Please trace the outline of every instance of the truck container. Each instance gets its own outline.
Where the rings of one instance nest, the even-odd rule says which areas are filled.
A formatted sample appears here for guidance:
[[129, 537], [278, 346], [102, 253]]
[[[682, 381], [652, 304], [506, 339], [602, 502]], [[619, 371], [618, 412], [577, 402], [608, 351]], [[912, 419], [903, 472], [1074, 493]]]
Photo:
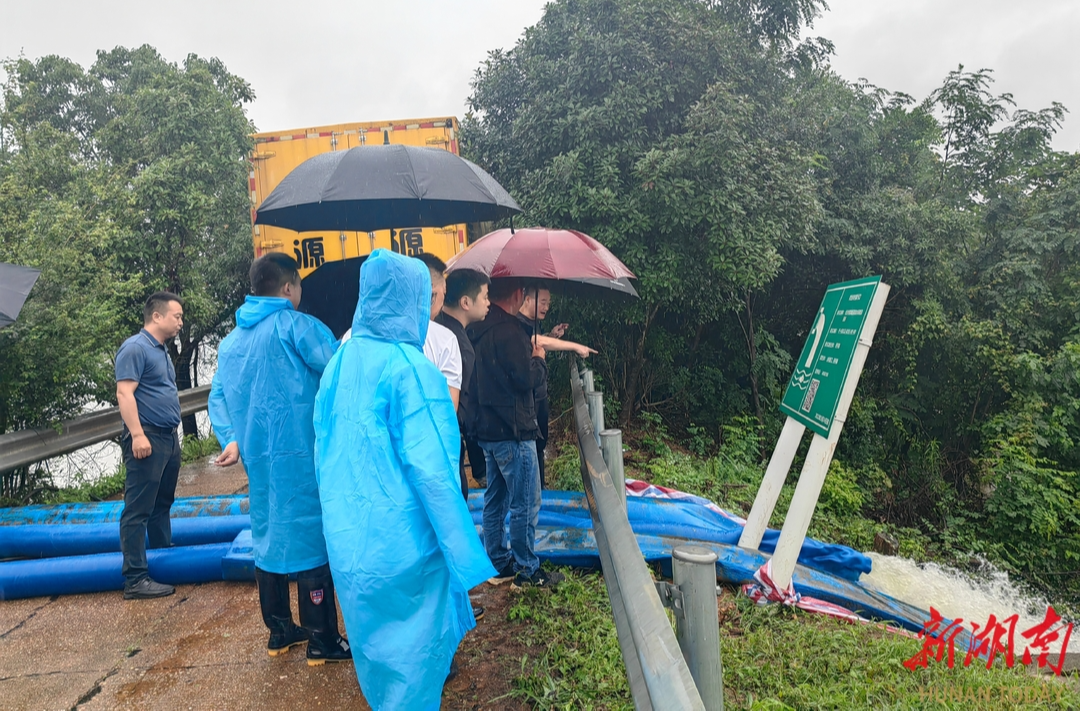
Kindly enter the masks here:
[[458, 123], [455, 117], [348, 123], [255, 134], [249, 179], [254, 253], [257, 258], [270, 251], [284, 252], [297, 260], [303, 280], [301, 310], [319, 317], [339, 336], [350, 326], [358, 295], [359, 263], [376, 248], [386, 248], [408, 256], [429, 252], [446, 260], [466, 247], [466, 224], [421, 228], [403, 225], [396, 229], [365, 233], [328, 231], [295, 232], [287, 229], [254, 224], [255, 210], [290, 171], [305, 160], [321, 153], [374, 144], [396, 144], [437, 148], [458, 154]]

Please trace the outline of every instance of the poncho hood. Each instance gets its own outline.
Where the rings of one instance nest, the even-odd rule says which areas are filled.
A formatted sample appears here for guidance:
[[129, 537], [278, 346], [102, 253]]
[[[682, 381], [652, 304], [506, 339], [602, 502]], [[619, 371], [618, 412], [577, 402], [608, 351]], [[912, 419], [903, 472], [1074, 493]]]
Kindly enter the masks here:
[[428, 267], [418, 259], [410, 258], [385, 249], [377, 249], [365, 261], [360, 273], [359, 299], [352, 326], [352, 336], [365, 336], [389, 342], [406, 343], [422, 349], [427, 333], [430, 316], [431, 280]]
[[293, 309], [292, 303], [288, 299], [281, 297], [272, 297], [248, 295], [236, 314], [236, 323], [239, 328], [252, 328], [268, 317], [280, 311]]

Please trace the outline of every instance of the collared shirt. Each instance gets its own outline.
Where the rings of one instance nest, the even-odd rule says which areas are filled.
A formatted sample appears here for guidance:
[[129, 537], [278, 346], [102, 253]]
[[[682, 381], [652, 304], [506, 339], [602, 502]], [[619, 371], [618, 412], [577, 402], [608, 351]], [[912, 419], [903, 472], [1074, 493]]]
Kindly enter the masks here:
[[153, 427], [176, 428], [181, 420], [175, 370], [165, 345], [159, 342], [144, 328], [139, 333], [127, 339], [117, 352], [115, 360], [115, 381], [130, 380], [138, 382], [134, 393], [140, 422]]

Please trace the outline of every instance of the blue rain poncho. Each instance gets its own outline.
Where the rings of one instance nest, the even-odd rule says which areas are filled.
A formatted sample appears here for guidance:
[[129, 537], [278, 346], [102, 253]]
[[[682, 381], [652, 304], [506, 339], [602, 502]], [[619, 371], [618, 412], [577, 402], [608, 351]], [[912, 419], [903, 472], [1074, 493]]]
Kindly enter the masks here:
[[297, 312], [286, 298], [249, 296], [236, 314], [237, 327], [221, 341], [208, 407], [211, 422], [222, 446], [237, 441], [249, 482], [250, 513], [255, 565], [274, 574], [297, 572], [321, 566], [328, 561], [322, 527], [322, 515], [314, 464], [313, 408], [321, 375], [335, 350], [336, 341], [327, 327], [311, 316]]
[[324, 372], [315, 407], [316, 463], [329, 559], [361, 689], [372, 709], [437, 709], [454, 652], [466, 632], [476, 626], [467, 591], [496, 574], [484, 550], [460, 490], [458, 474], [459, 431], [446, 380], [422, 353], [429, 317], [431, 286], [428, 268], [421, 262], [380, 248], [366, 260], [360, 275], [360, 295], [350, 340], [343, 344]]

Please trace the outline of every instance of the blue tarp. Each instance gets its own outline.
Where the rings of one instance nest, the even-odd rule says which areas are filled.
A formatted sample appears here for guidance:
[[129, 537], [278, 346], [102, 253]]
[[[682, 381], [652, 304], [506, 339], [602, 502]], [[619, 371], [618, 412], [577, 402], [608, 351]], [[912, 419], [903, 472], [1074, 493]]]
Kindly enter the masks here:
[[[628, 518], [635, 533], [639, 534], [685, 538], [718, 543], [737, 544], [743, 529], [740, 523], [713, 510], [692, 502], [630, 496], [627, 500]], [[830, 544], [806, 538], [798, 559], [798, 563], [853, 581], [858, 581], [861, 574], [871, 572], [871, 561], [869, 557], [846, 546]], [[538, 526], [591, 529], [591, 519], [584, 495], [576, 492], [544, 491]], [[470, 509], [475, 523], [480, 524], [483, 492], [476, 492], [470, 495]], [[764, 535], [760, 550], [767, 553], [773, 552], [780, 532], [769, 528]]]

